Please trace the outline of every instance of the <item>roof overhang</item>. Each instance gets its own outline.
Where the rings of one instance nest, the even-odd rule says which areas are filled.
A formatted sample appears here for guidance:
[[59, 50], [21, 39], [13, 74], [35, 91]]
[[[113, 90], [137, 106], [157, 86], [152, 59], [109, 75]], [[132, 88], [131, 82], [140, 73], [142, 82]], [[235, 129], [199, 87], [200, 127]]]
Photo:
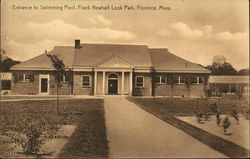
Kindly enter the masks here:
[[195, 73], [210, 74], [211, 72], [212, 71], [205, 70], [156, 70], [157, 73]]
[[42, 67], [44, 68], [40, 67], [12, 67], [11, 70], [23, 70], [24, 71], [29, 70], [33, 70], [31, 71], [36, 70], [40, 70], [51, 71], [55, 69], [51, 68], [46, 68]]

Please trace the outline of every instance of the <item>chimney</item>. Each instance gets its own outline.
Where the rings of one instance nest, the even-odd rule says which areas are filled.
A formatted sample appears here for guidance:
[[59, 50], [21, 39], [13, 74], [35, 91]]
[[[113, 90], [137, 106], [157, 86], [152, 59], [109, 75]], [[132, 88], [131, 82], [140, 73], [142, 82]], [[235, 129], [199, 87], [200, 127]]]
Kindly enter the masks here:
[[76, 39], [75, 42], [75, 47], [76, 49], [80, 49], [81, 48], [80, 43], [80, 39]]

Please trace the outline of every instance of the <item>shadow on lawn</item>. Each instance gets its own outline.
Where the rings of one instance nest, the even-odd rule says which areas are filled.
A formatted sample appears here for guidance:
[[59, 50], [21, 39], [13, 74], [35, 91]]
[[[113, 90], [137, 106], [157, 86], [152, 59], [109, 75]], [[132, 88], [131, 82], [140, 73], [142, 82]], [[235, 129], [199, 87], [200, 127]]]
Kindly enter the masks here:
[[108, 147], [106, 133], [105, 121], [104, 114], [104, 109], [103, 107], [99, 107], [86, 112], [82, 112], [80, 116], [79, 117], [80, 119], [79, 124], [70, 138], [59, 154], [58, 157], [68, 158], [85, 157], [83, 158], [89, 157], [93, 158], [98, 157], [107, 158], [108, 156]]
[[221, 138], [201, 129], [187, 123], [176, 118], [175, 118], [173, 114], [168, 112], [161, 109], [156, 105], [153, 106], [148, 104], [142, 104], [146, 101], [143, 102], [139, 101], [134, 98], [130, 97], [126, 98], [140, 107], [144, 110], [154, 115], [164, 121], [172, 125], [188, 134], [193, 137], [212, 148], [217, 151], [222, 153], [229, 157], [235, 158], [242, 157], [248, 157], [249, 155], [249, 150], [231, 142]]

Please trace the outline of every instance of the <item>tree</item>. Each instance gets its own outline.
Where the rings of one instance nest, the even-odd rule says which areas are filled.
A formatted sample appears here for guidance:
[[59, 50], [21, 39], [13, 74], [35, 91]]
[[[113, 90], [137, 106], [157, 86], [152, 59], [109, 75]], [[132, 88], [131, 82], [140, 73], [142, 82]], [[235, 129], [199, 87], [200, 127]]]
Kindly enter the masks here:
[[[35, 111], [31, 109], [21, 113], [15, 114], [17, 113], [9, 114], [3, 113], [2, 115], [4, 118], [0, 125], [0, 135], [6, 136], [10, 138], [14, 143], [21, 146], [24, 154], [29, 155], [35, 156], [42, 155], [40, 151], [41, 146], [47, 141], [54, 138], [58, 132], [60, 128], [60, 126], [70, 119], [70, 116], [59, 116], [53, 111], [48, 112], [47, 110], [43, 110]], [[16, 146], [14, 145], [10, 147], [10, 150]]]
[[238, 71], [237, 75], [249, 75], [249, 68], [245, 69], [242, 69]]
[[227, 134], [227, 130], [230, 126], [231, 122], [230, 123], [229, 118], [230, 117], [226, 116], [223, 121], [223, 126], [224, 134], [226, 135]]
[[154, 98], [154, 104], [155, 102], [155, 96], [156, 82], [156, 71], [153, 67], [151, 70], [152, 80], [151, 79], [152, 87], [152, 94]]
[[62, 59], [56, 55], [53, 55], [47, 54], [47, 56], [51, 61], [54, 68], [53, 75], [54, 73], [55, 78], [57, 94], [57, 98], [56, 102], [57, 101], [56, 105], [57, 109], [57, 113], [58, 113], [59, 101], [59, 88], [61, 88], [62, 87], [61, 82], [63, 80], [61, 80], [64, 75], [65, 77], [66, 71], [66, 67]]
[[10, 71], [10, 67], [12, 67], [12, 66], [17, 64], [21, 62], [20, 61], [16, 61], [12, 59], [7, 56], [6, 55], [6, 51], [3, 49], [1, 49], [1, 53], [0, 58], [1, 62], [0, 69], [1, 72], [8, 72]]
[[235, 75], [237, 74], [237, 70], [229, 63], [227, 62], [225, 57], [223, 56], [218, 55], [213, 57], [213, 61], [212, 65], [208, 65], [207, 68], [208, 69], [210, 70], [212, 75]]

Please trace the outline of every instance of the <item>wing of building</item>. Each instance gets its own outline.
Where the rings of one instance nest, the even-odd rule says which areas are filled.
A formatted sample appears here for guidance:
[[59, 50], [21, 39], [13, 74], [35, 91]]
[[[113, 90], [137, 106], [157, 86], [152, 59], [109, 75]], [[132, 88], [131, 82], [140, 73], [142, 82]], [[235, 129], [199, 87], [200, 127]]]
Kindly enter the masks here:
[[144, 45], [129, 45], [107, 44], [80, 44], [80, 40], [75, 40], [75, 46], [55, 46], [53, 50], [16, 65], [11, 68], [13, 76], [12, 85], [12, 92], [15, 94], [56, 94], [56, 84], [54, 68], [48, 54], [57, 56], [62, 59], [68, 70], [66, 74], [60, 79], [62, 87], [59, 90], [59, 94], [84, 95], [129, 94], [129, 95], [148, 96], [154, 95], [163, 96], [197, 96], [204, 95], [204, 91], [207, 87], [207, 82], [210, 71], [198, 65], [181, 58], [171, 53], [166, 49], [151, 49]]
[[220, 96], [222, 93], [227, 94], [244, 94], [248, 95], [249, 93], [249, 76], [239, 76], [233, 75], [235, 76], [210, 76], [209, 79], [209, 87], [211, 91], [212, 95], [216, 95]]

